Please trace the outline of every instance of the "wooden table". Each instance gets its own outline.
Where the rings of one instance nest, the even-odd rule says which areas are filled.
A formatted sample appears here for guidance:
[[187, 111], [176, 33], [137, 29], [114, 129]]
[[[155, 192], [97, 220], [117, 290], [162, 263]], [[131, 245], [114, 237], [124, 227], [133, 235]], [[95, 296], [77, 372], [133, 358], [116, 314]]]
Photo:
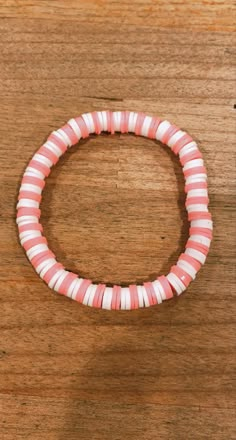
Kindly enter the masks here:
[[[1, 96], [0, 251], [1, 318], [0, 349], [0, 428], [2, 440], [201, 440], [232, 440], [236, 438], [235, 350], [236, 346], [235, 306], [235, 137], [235, 10], [231, 1], [152, 1], [146, 0], [114, 1], [26, 1], [0, 0], [0, 92]], [[18, 242], [15, 220], [15, 208], [19, 183], [26, 164], [51, 131], [61, 126], [70, 118], [84, 112], [101, 109], [124, 109], [139, 110], [168, 119], [186, 130], [197, 140], [204, 155], [209, 174], [210, 204], [215, 226], [213, 244], [206, 264], [185, 294], [158, 307], [132, 312], [107, 312], [84, 307], [50, 291], [34, 272]], [[83, 142], [69, 151], [49, 177], [42, 204], [42, 220], [49, 243], [64, 266], [98, 282], [127, 284], [152, 280], [160, 273], [166, 273], [184, 247], [188, 232], [188, 225], [184, 207], [183, 179], [178, 160], [164, 147], [152, 141], [125, 135], [103, 136]]]

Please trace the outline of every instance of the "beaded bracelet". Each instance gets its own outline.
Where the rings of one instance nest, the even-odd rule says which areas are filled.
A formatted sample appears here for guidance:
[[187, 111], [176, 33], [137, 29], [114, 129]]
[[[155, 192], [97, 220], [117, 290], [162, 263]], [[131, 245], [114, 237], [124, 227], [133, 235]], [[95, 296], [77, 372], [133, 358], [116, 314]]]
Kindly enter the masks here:
[[[208, 253], [212, 237], [213, 223], [208, 208], [207, 174], [201, 154], [196, 143], [189, 135], [167, 121], [140, 113], [125, 111], [101, 111], [83, 114], [75, 119], [70, 119], [66, 125], [51, 134], [30, 161], [24, 173], [18, 197], [17, 212], [17, 220], [20, 241], [26, 253], [29, 260], [38, 274], [48, 285], [52, 289], [85, 305], [107, 309], [134, 309], [151, 306], [181, 294], [195, 277], [198, 271], [205, 261]], [[81, 278], [76, 274], [67, 270], [57, 261], [53, 252], [49, 249], [47, 241], [43, 234], [43, 228], [39, 221], [41, 212], [39, 208], [41, 200], [41, 194], [45, 185], [45, 178], [49, 175], [52, 166], [56, 164], [63, 153], [82, 138], [87, 138], [91, 132], [99, 134], [103, 131], [113, 134], [117, 132], [126, 133], [130, 132], [160, 141], [170, 147], [173, 152], [179, 156], [185, 178], [186, 206], [190, 223], [190, 236], [186, 244], [185, 252], [181, 254], [176, 264], [172, 266], [167, 276], [162, 275], [152, 282], [147, 282], [142, 285], [131, 285], [127, 287], [118, 286], [108, 287], [104, 284], [95, 284], [90, 280]]]

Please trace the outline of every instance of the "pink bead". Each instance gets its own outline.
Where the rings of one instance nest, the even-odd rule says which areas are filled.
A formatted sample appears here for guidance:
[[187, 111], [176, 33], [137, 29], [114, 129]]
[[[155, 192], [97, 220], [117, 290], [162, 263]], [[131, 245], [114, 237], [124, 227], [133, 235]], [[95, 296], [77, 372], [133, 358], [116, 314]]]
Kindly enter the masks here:
[[31, 176], [24, 176], [22, 180], [22, 184], [31, 184], [37, 186], [38, 186], [42, 189], [43, 189], [45, 185], [45, 181], [39, 178]]
[[102, 302], [104, 291], [106, 287], [106, 285], [104, 284], [99, 284], [96, 289], [93, 301], [93, 306], [97, 308], [101, 308], [102, 304]]
[[165, 293], [166, 299], [169, 299], [173, 297], [173, 292], [168, 280], [167, 279], [163, 274], [162, 276], [161, 276], [157, 278], [158, 280], [161, 284]]
[[155, 292], [155, 291], [151, 282], [146, 282], [148, 283], [144, 283], [143, 285], [145, 288], [148, 298], [150, 306], [153, 305], [157, 304], [157, 298]]
[[180, 150], [184, 147], [191, 142], [193, 142], [193, 140], [189, 134], [184, 134], [179, 140], [175, 142], [174, 147], [173, 145], [172, 149], [175, 154], [179, 154]]
[[89, 137], [89, 132], [86, 124], [83, 118], [84, 117], [78, 116], [80, 117], [75, 118], [75, 120], [80, 130], [82, 138], [86, 138]]
[[45, 165], [41, 163], [36, 160], [32, 160], [29, 162], [29, 166], [37, 170], [38, 171], [39, 171], [47, 178], [50, 173], [50, 168]]
[[162, 121], [162, 120], [158, 118], [154, 118], [153, 116], [149, 129], [148, 134], [148, 138], [152, 139], [156, 139], [156, 133], [159, 126]]
[[107, 131], [111, 133], [112, 134], [116, 133], [115, 132], [114, 127], [114, 123], [113, 112], [109, 111], [107, 111]]
[[24, 247], [25, 251], [27, 251], [33, 247], [39, 244], [47, 244], [47, 241], [45, 237], [41, 236], [31, 239], [27, 240], [22, 246]]
[[124, 133], [128, 133], [128, 127], [130, 112], [128, 111], [122, 111], [121, 114], [121, 131], [122, 135]]
[[42, 146], [38, 151], [37, 153], [40, 154], [45, 157], [49, 159], [55, 166], [59, 159], [59, 158], [53, 151], [49, 150], [46, 146]]
[[72, 128], [69, 124], [67, 124], [62, 127], [61, 126], [61, 131], [62, 130], [66, 133], [67, 137], [70, 139], [72, 145], [75, 145], [78, 141], [79, 140], [78, 137]]
[[207, 220], [211, 220], [211, 214], [208, 212], [200, 212], [196, 211], [198, 212], [189, 212], [188, 215], [188, 219], [189, 221], [205, 219]]
[[48, 139], [48, 141], [50, 141], [58, 147], [62, 152], [63, 153], [67, 150], [67, 146], [64, 141], [57, 136], [53, 133], [51, 133]]
[[21, 190], [19, 193], [18, 198], [18, 200], [24, 199], [28, 199], [36, 201], [40, 203], [42, 198], [43, 197], [39, 194], [34, 192]]
[[81, 284], [77, 291], [75, 300], [83, 304], [83, 300], [86, 292], [88, 288], [91, 283], [91, 280], [85, 279], [84, 279]]
[[184, 172], [184, 176], [187, 177], [197, 174], [206, 174], [206, 170], [205, 166], [197, 166], [199, 167], [195, 167], [185, 170]]
[[55, 258], [55, 255], [49, 250], [47, 250], [39, 253], [31, 259], [31, 263], [34, 267], [35, 268], [39, 266], [39, 264], [40, 264], [44, 261], [51, 258]]
[[191, 227], [189, 231], [190, 233], [190, 235], [201, 235], [205, 236], [210, 239], [212, 239], [213, 236], [212, 231], [211, 229], [207, 228], [195, 227]]
[[92, 116], [95, 129], [95, 132], [98, 136], [101, 132], [101, 125], [99, 120], [98, 113], [96, 111], [91, 113]]
[[[121, 301], [121, 286], [114, 285], [113, 288], [114, 305], [114, 307], [117, 311], [118, 310], [120, 309]], [[112, 299], [112, 303], [113, 305], [113, 301]]]
[[189, 264], [198, 272], [200, 270], [201, 266], [201, 264], [192, 257], [190, 255], [183, 253], [182, 253], [179, 258], [178, 261], [179, 261], [183, 260]]
[[39, 218], [41, 214], [41, 210], [37, 208], [33, 208], [23, 207], [24, 208], [19, 208], [17, 214], [17, 218], [21, 217], [22, 216], [35, 216]]
[[181, 165], [183, 166], [189, 161], [196, 159], [202, 158], [202, 154], [197, 148], [196, 150], [189, 153], [187, 153], [182, 157], [180, 159]]
[[190, 191], [190, 190], [199, 189], [206, 189], [207, 187], [207, 182], [197, 182], [193, 183], [190, 184], [186, 185], [185, 186], [185, 191], [186, 193]]
[[55, 274], [59, 271], [63, 269], [64, 269], [62, 265], [63, 264], [57, 263], [55, 263], [45, 274], [43, 277], [43, 279], [48, 285], [50, 281]]
[[137, 287], [136, 285], [131, 285], [129, 286], [131, 301], [131, 309], [137, 309], [139, 306], [139, 301]]
[[61, 284], [58, 290], [58, 292], [62, 294], [67, 295], [69, 288], [71, 284], [74, 280], [78, 278], [79, 277], [75, 274], [71, 272], [69, 272], [64, 279]]
[[111, 113], [110, 111], [106, 111], [107, 121], [107, 132], [111, 132]]
[[187, 288], [188, 286], [192, 280], [191, 276], [181, 268], [180, 267], [175, 265], [171, 267], [171, 273], [174, 273], [183, 283]]
[[117, 296], [115, 287], [117, 286], [113, 286], [112, 291], [112, 298], [111, 305], [111, 309], [115, 310], [116, 308], [116, 304]]
[[188, 206], [195, 204], [201, 204], [208, 205], [209, 201], [209, 198], [207, 197], [197, 196], [195, 197], [190, 197], [186, 199], [185, 205]]
[[180, 130], [177, 126], [173, 125], [171, 125], [165, 133], [161, 140], [163, 144], [168, 144], [168, 143], [170, 139], [174, 134]]
[[43, 229], [43, 228], [41, 224], [39, 223], [27, 223], [29, 224], [22, 225], [18, 225], [19, 233], [25, 232], [29, 230], [41, 231], [42, 233]]
[[209, 251], [209, 247], [205, 245], [199, 243], [195, 241], [189, 239], [186, 244], [186, 248], [191, 248], [196, 250], [204, 254], [205, 255], [207, 255]]
[[138, 113], [137, 119], [136, 122], [135, 129], [134, 131], [136, 135], [141, 135], [142, 128], [144, 120], [146, 116], [146, 115], [142, 113]]
[[187, 134], [184, 134], [179, 140], [175, 142], [174, 147], [173, 145], [172, 149], [175, 154], [179, 154], [180, 150], [186, 145], [191, 142], [193, 142], [193, 141], [192, 137]]

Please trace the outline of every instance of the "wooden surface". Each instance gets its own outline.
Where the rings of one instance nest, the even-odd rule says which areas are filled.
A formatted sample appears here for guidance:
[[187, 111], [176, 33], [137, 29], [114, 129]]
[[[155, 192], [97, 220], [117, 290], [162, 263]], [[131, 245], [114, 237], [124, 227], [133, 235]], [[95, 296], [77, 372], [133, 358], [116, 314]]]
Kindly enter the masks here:
[[[1, 139], [0, 210], [0, 433], [1, 440], [206, 440], [232, 440], [236, 438], [235, 297], [235, 114], [235, 9], [231, 1], [104, 1], [26, 1], [0, 0], [0, 85], [1, 107], [0, 130]], [[122, 109], [139, 110], [168, 119], [186, 130], [199, 142], [209, 172], [210, 205], [215, 225], [213, 245], [206, 264], [185, 294], [159, 307], [132, 312], [108, 312], [89, 309], [51, 292], [34, 273], [18, 242], [15, 220], [15, 204], [21, 176], [28, 161], [51, 131], [82, 112], [102, 109]], [[178, 161], [162, 145], [135, 136], [103, 135], [72, 148], [53, 171], [47, 182], [42, 205], [42, 220], [50, 246], [66, 267], [94, 280], [123, 284], [151, 280], [161, 273], [166, 273], [184, 247], [188, 226], [184, 209], [183, 179]]]

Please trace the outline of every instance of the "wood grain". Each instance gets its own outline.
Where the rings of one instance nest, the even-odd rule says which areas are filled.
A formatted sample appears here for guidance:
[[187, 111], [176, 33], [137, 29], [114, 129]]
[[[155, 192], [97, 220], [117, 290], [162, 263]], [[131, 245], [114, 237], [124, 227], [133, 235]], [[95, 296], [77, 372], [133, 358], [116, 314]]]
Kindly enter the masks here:
[[[1, 310], [0, 329], [0, 431], [2, 440], [78, 440], [232, 440], [236, 438], [235, 297], [235, 189], [235, 103], [235, 4], [230, 1], [109, 1], [26, 1], [0, 0], [0, 92], [1, 96], [0, 199], [0, 292]], [[139, 110], [168, 119], [186, 130], [197, 140], [205, 158], [209, 176], [210, 204], [215, 226], [213, 243], [207, 263], [184, 295], [161, 306], [129, 313], [99, 311], [84, 307], [51, 292], [34, 273], [18, 242], [15, 220], [15, 206], [20, 179], [26, 164], [51, 131], [83, 112], [101, 109], [122, 109]], [[66, 267], [99, 282], [128, 284], [153, 279], [160, 273], [166, 273], [184, 247], [187, 236], [188, 225], [184, 207], [183, 178], [178, 161], [160, 144], [141, 138], [123, 135], [102, 136], [82, 142], [67, 153], [48, 178], [42, 205], [42, 221], [50, 246]]]

